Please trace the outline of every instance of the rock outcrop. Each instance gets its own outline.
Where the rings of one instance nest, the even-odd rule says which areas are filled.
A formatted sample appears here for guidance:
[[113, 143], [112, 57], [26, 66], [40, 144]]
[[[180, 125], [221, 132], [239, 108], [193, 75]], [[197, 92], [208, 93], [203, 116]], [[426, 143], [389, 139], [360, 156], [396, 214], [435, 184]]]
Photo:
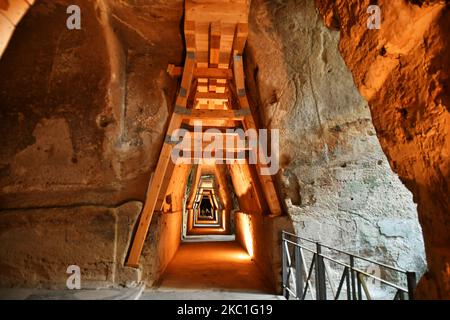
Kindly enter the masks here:
[[[113, 213], [125, 203], [137, 201], [143, 202], [151, 173], [156, 164], [178, 81], [169, 77], [165, 71], [169, 63], [181, 63], [183, 56], [183, 45], [180, 30], [183, 8], [183, 1], [156, 2], [68, 0], [43, 0], [35, 3], [21, 21], [0, 61], [0, 132], [2, 139], [0, 146], [0, 227], [0, 245], [1, 285], [42, 286], [65, 287], [67, 263], [79, 265], [85, 277], [84, 286], [105, 285], [124, 285], [137, 279], [130, 270], [120, 274], [115, 271], [114, 262], [123, 265], [126, 252], [117, 252], [112, 249], [118, 246], [127, 251], [136, 218], [127, 226], [127, 236], [114, 238], [117, 221]], [[180, 227], [170, 222], [180, 217], [179, 213], [172, 216], [156, 215], [146, 247], [146, 252], [152, 259], [143, 258], [145, 280], [149, 286], [157, 279], [177, 248]], [[81, 10], [81, 30], [69, 30], [66, 26], [68, 5], [78, 5]], [[82, 245], [74, 247], [64, 233], [75, 233], [73, 220], [77, 222], [76, 240]], [[41, 248], [33, 255], [31, 242]], [[89, 242], [98, 242], [105, 248], [94, 245], [89, 248]], [[15, 231], [22, 235], [31, 234], [30, 238], [18, 237]], [[33, 231], [34, 225], [37, 230], [48, 229], [48, 233]], [[53, 249], [54, 258], [45, 258]], [[74, 253], [64, 255], [64, 248]], [[53, 248], [57, 242], [61, 250]], [[94, 261], [99, 266], [96, 272]]]
[[423, 242], [416, 209], [411, 194], [392, 171], [376, 136], [367, 102], [362, 98], [354, 84], [352, 77], [338, 50], [339, 32], [330, 30], [325, 26], [312, 1], [264, 1], [254, 0], [251, 7], [250, 20], [250, 33], [246, 51], [247, 57], [247, 80], [265, 126], [280, 130], [280, 163], [281, 169], [279, 183], [288, 212], [299, 234], [342, 249], [418, 272], [419, 276], [425, 269]]
[[[312, 0], [267, 1], [252, 0], [250, 13], [250, 32], [245, 55], [247, 83], [255, 113], [264, 127], [280, 129], [281, 170], [277, 182], [285, 207], [298, 233], [350, 251], [416, 271], [424, 270], [423, 247], [416, 209], [410, 193], [393, 173], [392, 168], [415, 196], [425, 236], [429, 271], [418, 292], [430, 292], [429, 297], [443, 297], [448, 284], [449, 238], [448, 227], [449, 197], [448, 78], [449, 62], [444, 53], [449, 47], [442, 30], [449, 27], [448, 10], [441, 2], [431, 2], [420, 5], [394, 0], [389, 6], [380, 1], [384, 17], [381, 31], [366, 30], [368, 0], [348, 6], [342, 1], [317, 1], [318, 13]], [[150, 285], [157, 279], [176, 249], [179, 238], [181, 216], [177, 209], [172, 215], [155, 215], [144, 250], [142, 272], [135, 273], [121, 266], [138, 211], [129, 209], [121, 221], [122, 206], [135, 206], [144, 201], [150, 176], [156, 164], [178, 84], [165, 71], [169, 63], [181, 64], [184, 56], [182, 32], [183, 1], [43, 0], [35, 3], [21, 21], [0, 61], [0, 131], [2, 138], [0, 146], [0, 266], [3, 270], [0, 285], [63, 286], [67, 276], [63, 267], [79, 257], [87, 261], [85, 269], [94, 287], [103, 280], [109, 285], [131, 285], [133, 281], [144, 280]], [[53, 238], [43, 233], [44, 229], [54, 230], [56, 239], [67, 245], [67, 234], [81, 244], [78, 251], [67, 257], [57, 250], [60, 261], [45, 260]], [[82, 30], [66, 29], [67, 5], [78, 4], [82, 11]], [[36, 256], [31, 258], [26, 250], [30, 242], [41, 244]], [[93, 222], [83, 233], [74, 227], [83, 220]], [[84, 257], [85, 241], [99, 242]], [[16, 235], [33, 234], [29, 241]], [[95, 261], [104, 261], [95, 272]], [[104, 223], [106, 229], [96, 233]]]
[[381, 28], [372, 30], [367, 29], [368, 14], [366, 9], [375, 1], [337, 1], [317, 0], [316, 4], [327, 26], [340, 31], [339, 49], [348, 67], [351, 71], [357, 87], [370, 106], [374, 125], [382, 147], [388, 158], [392, 169], [397, 173], [402, 181], [411, 191], [418, 206], [419, 217], [423, 231], [427, 256], [428, 271], [420, 282], [417, 291], [417, 298], [450, 298], [450, 114], [450, 102], [449, 81], [450, 59], [448, 54], [450, 47], [450, 39], [448, 33], [450, 29], [450, 6], [448, 1], [413, 1], [397, 0], [393, 1], [381, 0], [376, 2], [381, 10]]

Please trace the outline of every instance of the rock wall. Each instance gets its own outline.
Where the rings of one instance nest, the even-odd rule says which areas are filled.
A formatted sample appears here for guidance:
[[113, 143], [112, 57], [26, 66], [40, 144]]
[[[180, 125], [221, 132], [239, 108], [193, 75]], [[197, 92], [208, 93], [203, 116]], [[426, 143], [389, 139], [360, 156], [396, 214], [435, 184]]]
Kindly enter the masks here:
[[[84, 283], [91, 286], [122, 285], [142, 279], [139, 272], [130, 271], [118, 272], [124, 261], [130, 235], [139, 213], [134, 211], [123, 226], [116, 214], [123, 204], [132, 201], [144, 202], [149, 179], [157, 160], [169, 112], [178, 82], [165, 73], [168, 63], [181, 63], [183, 55], [183, 44], [180, 33], [180, 23], [182, 15], [182, 1], [144, 3], [78, 0], [43, 0], [35, 3], [21, 21], [0, 61], [0, 135], [0, 223], [1, 235], [0, 250], [1, 286], [65, 286], [67, 264], [79, 264], [85, 277]], [[171, 258], [179, 243], [177, 215], [155, 215], [142, 260], [144, 279], [148, 284], [154, 282]], [[81, 30], [66, 29], [67, 6], [77, 4], [82, 12]], [[122, 237], [121, 227], [126, 228], [126, 236]], [[177, 194], [173, 197], [175, 202], [181, 197]], [[180, 210], [180, 206], [174, 205], [175, 211]]]
[[116, 208], [112, 208], [96, 206], [85, 206], [61, 208], [3, 211], [0, 215], [0, 286], [5, 287], [11, 286], [30, 287], [55, 288], [66, 289], [66, 281], [69, 276], [66, 272], [69, 265], [76, 265], [80, 267], [81, 283], [82, 288], [93, 288], [117, 285], [130, 285], [137, 284], [140, 280], [140, 270], [123, 267], [123, 261], [128, 249], [126, 245], [129, 241], [135, 220], [141, 209], [141, 202], [130, 202]]
[[250, 20], [250, 33], [247, 46], [247, 82], [253, 95], [253, 103], [259, 105], [262, 124], [270, 128], [280, 129], [280, 153], [281, 171], [279, 183], [287, 210], [299, 235], [383, 262], [421, 273], [425, 270], [423, 242], [415, 204], [411, 194], [392, 171], [377, 138], [367, 102], [358, 93], [351, 75], [338, 51], [339, 32], [329, 30], [324, 24], [312, 1], [266, 1], [254, 0], [251, 5]]
[[284, 230], [289, 232], [293, 232], [292, 223], [288, 216], [269, 217], [259, 214], [250, 214], [242, 212], [235, 212], [235, 228], [236, 240], [249, 254], [255, 262], [267, 280], [278, 294], [282, 294], [281, 261], [281, 231]]
[[[66, 277], [64, 265], [78, 257], [86, 259], [85, 271], [92, 283], [125, 284], [141, 279], [152, 285], [179, 245], [179, 213], [155, 215], [144, 249], [142, 276], [119, 268], [118, 262], [125, 253], [116, 248], [126, 245], [138, 211], [130, 212], [121, 232], [118, 214], [122, 205], [134, 201], [143, 202], [151, 173], [155, 167], [178, 82], [165, 73], [168, 63], [180, 64], [183, 59], [183, 40], [180, 31], [184, 1], [43, 0], [36, 3], [23, 18], [0, 61], [0, 210], [0, 247], [1, 285], [59, 285]], [[317, 3], [328, 25], [338, 26], [336, 17], [340, 17], [341, 33], [327, 29], [311, 0], [266, 1], [252, 0], [249, 38], [245, 55], [247, 79], [253, 107], [257, 105], [261, 123], [266, 127], [280, 129], [281, 163], [278, 185], [298, 234], [416, 271], [424, 270], [422, 237], [415, 207], [410, 194], [390, 168], [395, 170], [416, 196], [426, 237], [432, 292], [444, 292], [435, 282], [444, 283], [448, 254], [448, 153], [448, 100], [442, 82], [449, 63], [441, 55], [449, 45], [444, 40], [431, 47], [432, 40], [445, 38], [441, 34], [449, 20], [441, 7], [415, 6], [395, 2], [390, 17], [403, 8], [412, 18], [429, 11], [422, 23], [424, 33], [407, 43], [393, 41], [399, 27], [381, 38], [364, 30], [365, 20], [358, 25], [347, 17], [359, 17], [367, 0], [348, 8], [338, 1], [333, 5], [323, 0]], [[52, 270], [50, 260], [52, 237], [44, 236], [43, 224], [67, 247], [66, 233], [82, 242], [94, 239], [100, 244], [85, 254], [82, 246], [66, 257], [57, 251], [60, 260]], [[65, 26], [68, 4], [78, 4], [82, 11], [82, 30], [68, 31]], [[264, 248], [264, 231], [255, 231], [256, 260]], [[78, 218], [94, 221], [84, 233], [66, 223], [81, 223]], [[375, 76], [379, 70], [397, 70], [379, 84]], [[424, 83], [415, 83], [416, 70], [420, 70]], [[41, 242], [35, 257], [28, 251]], [[372, 120], [368, 104], [359, 94], [356, 86], [368, 101], [373, 115]], [[33, 234], [30, 241], [16, 234]], [[99, 232], [97, 221], [108, 226]], [[261, 226], [257, 216], [249, 222]], [[424, 118], [427, 125], [415, 127]], [[409, 99], [415, 91], [417, 99]], [[425, 39], [423, 47], [416, 44]], [[377, 136], [389, 160], [385, 157]], [[391, 87], [398, 89], [389, 94]]]
[[382, 147], [388, 158], [392, 168], [411, 191], [418, 206], [419, 218], [422, 226], [427, 256], [428, 271], [419, 284], [417, 291], [417, 298], [450, 298], [450, 187], [450, 109], [449, 82], [450, 58], [448, 54], [450, 47], [448, 32], [450, 28], [450, 4], [446, 1], [412, 1], [400, 0], [390, 1], [380, 0], [376, 2], [381, 10], [381, 29], [370, 30], [366, 27], [368, 17], [367, 8], [373, 1], [325, 1], [315, 1], [328, 27], [340, 30], [339, 50], [352, 73], [355, 84], [370, 106], [374, 125]]

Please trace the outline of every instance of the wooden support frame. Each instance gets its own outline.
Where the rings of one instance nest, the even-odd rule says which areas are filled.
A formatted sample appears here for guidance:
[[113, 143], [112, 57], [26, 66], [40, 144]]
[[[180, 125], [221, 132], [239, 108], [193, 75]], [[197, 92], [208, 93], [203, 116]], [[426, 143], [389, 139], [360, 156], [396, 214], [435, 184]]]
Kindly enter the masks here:
[[[233, 77], [233, 73], [231, 69], [209, 68], [194, 68], [194, 78], [215, 79], [227, 79], [231, 80]], [[183, 67], [176, 66], [172, 64], [169, 64], [167, 71], [170, 76], [174, 77], [178, 77], [182, 76], [183, 72]]]
[[[196, 120], [202, 120], [204, 127], [212, 126], [221, 128], [234, 127], [242, 122], [244, 129], [257, 129], [249, 105], [246, 92], [242, 56], [248, 34], [248, 5], [246, 0], [224, 2], [215, 0], [203, 1], [186, 0], [184, 30], [187, 52], [184, 67], [169, 66], [167, 72], [174, 77], [181, 76], [181, 84], [177, 95], [174, 111], [171, 115], [167, 131], [167, 137], [184, 124], [191, 124]], [[175, 166], [170, 160], [174, 145], [169, 139], [165, 139], [154, 173], [148, 188], [145, 202], [126, 262], [127, 266], [138, 267], [140, 257], [154, 211], [161, 210]], [[252, 182], [257, 204], [260, 212], [267, 212], [267, 208], [272, 215], [280, 215], [282, 211], [280, 203], [272, 177], [261, 175], [262, 165], [250, 166], [245, 158], [243, 163], [238, 160], [228, 166], [235, 166], [235, 170], [246, 170]], [[235, 85], [235, 98], [230, 89], [233, 80]], [[232, 106], [238, 103], [241, 109], [233, 110]], [[194, 103], [198, 103], [197, 108], [192, 108]]]
[[[139, 222], [126, 263], [127, 266], [138, 267], [139, 260], [148, 231], [153, 214], [163, 185], [167, 167], [170, 161], [171, 153], [174, 145], [166, 142], [163, 145], [153, 178], [149, 187], [144, 207], [139, 219]], [[186, 108], [187, 102], [187, 96], [186, 92], [189, 92], [191, 86], [195, 64], [195, 51], [189, 51], [187, 53], [180, 90], [176, 102], [176, 107], [181, 108]], [[177, 113], [173, 113], [170, 120], [167, 132], [170, 133], [179, 128], [182, 122], [182, 118]]]
[[178, 115], [183, 119], [198, 120], [224, 120], [243, 121], [248, 115], [249, 109], [235, 110], [230, 110], [208, 109], [188, 109], [181, 107], [175, 107], [174, 113]]
[[170, 182], [175, 168], [175, 165], [173, 161], [169, 161], [168, 165], [167, 166], [163, 181], [158, 195], [157, 200], [155, 207], [155, 211], [162, 211], [166, 196], [166, 192], [168, 188]]
[[[244, 71], [243, 66], [243, 59], [241, 55], [234, 55], [233, 60], [233, 66], [236, 91], [240, 106], [243, 110], [247, 110], [247, 115], [244, 119], [244, 128], [257, 130], [250, 108], [245, 87]], [[262, 166], [259, 160], [256, 165], [257, 169], [257, 173], [268, 205], [270, 210], [271, 214], [276, 216], [282, 214], [282, 208], [280, 202], [272, 176], [260, 174]]]

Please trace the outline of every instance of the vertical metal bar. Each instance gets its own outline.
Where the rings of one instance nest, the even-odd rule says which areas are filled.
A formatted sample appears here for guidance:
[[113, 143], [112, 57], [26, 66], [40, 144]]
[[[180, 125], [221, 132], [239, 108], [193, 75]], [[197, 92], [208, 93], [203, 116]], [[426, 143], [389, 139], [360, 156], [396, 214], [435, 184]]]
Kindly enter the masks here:
[[300, 239], [297, 239], [298, 246], [295, 246], [295, 259], [296, 279], [296, 293], [297, 299], [301, 300], [303, 295], [304, 288], [303, 277], [303, 267], [304, 269], [302, 255], [300, 244]]
[[287, 262], [287, 256], [285, 242], [285, 235], [283, 231], [282, 234], [282, 239], [281, 243], [282, 247], [282, 280], [283, 296], [287, 299], [289, 298], [289, 294], [287, 288], [286, 290], [287, 282], [287, 267], [288, 269]]
[[355, 275], [354, 266], [354, 259], [353, 255], [350, 255], [350, 270], [351, 278], [352, 296], [352, 300], [357, 300], [356, 291]]
[[400, 290], [397, 290], [393, 300], [396, 301], [394, 300], [399, 300], [399, 296], [398, 298]]
[[321, 245], [317, 241], [316, 246], [317, 255], [316, 266], [316, 294], [317, 300], [326, 300], [326, 283], [325, 272], [325, 268], [322, 255], [321, 254]]
[[360, 277], [361, 275], [358, 271], [356, 274], [357, 285], [358, 293], [358, 300], [362, 300], [362, 292], [361, 281]]
[[400, 290], [398, 290], [398, 300], [405, 300], [404, 292]]
[[317, 245], [316, 258], [315, 273], [316, 299], [317, 300], [321, 300], [320, 285], [320, 262], [319, 255], [320, 249]]
[[416, 274], [415, 272], [408, 272], [406, 273], [407, 277], [408, 295], [409, 300], [414, 300], [414, 293], [416, 286], [417, 283]]
[[347, 300], [352, 300], [351, 291], [350, 277], [351, 277], [350, 273], [350, 269], [346, 267], [345, 270], [346, 274], [347, 272], [346, 279], [347, 295]]

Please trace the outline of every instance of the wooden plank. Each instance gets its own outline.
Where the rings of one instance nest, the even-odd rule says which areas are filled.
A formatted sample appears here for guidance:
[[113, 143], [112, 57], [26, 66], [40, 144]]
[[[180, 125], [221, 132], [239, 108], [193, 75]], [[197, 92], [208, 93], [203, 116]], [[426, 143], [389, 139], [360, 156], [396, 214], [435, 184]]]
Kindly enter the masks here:
[[[238, 55], [235, 55], [233, 61], [233, 70], [234, 80], [236, 88], [236, 93], [239, 99], [239, 97], [243, 97], [246, 95], [245, 82], [245, 78], [243, 68], [243, 60], [242, 56]], [[247, 108], [248, 104], [245, 106], [241, 106], [241, 108]]]
[[[237, 122], [232, 120], [217, 120], [203, 119], [202, 122], [202, 126], [205, 127], [213, 127], [218, 129], [223, 128], [232, 128], [236, 127], [236, 124], [241, 122]], [[196, 120], [189, 120], [188, 124], [192, 126], [194, 126]]]
[[[165, 193], [167, 191], [161, 190], [169, 161], [171, 161], [171, 153], [174, 145], [169, 143], [164, 143], [160, 155], [147, 195], [143, 210], [140, 216], [139, 222], [128, 257], [126, 265], [135, 268], [139, 266], [139, 260], [145, 240], [156, 205], [157, 199], [161, 192]], [[186, 108], [187, 99], [179, 99], [182, 94], [182, 88], [188, 92], [189, 92], [191, 86], [195, 64], [195, 52], [191, 51], [187, 53], [180, 91], [178, 96], [177, 103], [181, 103], [176, 106], [176, 108]], [[174, 130], [180, 127], [182, 121], [182, 117], [175, 113], [173, 113], [170, 120], [167, 132], [171, 135]]]
[[[244, 130], [241, 128], [236, 126], [232, 127], [224, 127], [220, 128], [214, 127], [202, 126], [202, 132], [209, 131], [207, 130], [213, 129], [217, 131], [219, 131], [224, 135], [230, 135], [234, 137], [238, 137], [239, 135], [238, 131], [236, 130]], [[186, 124], [183, 123], [181, 127], [191, 132], [192, 135], [194, 131], [194, 129], [196, 127]]]
[[183, 68], [182, 67], [173, 65], [174, 64], [169, 64], [167, 70], [167, 72], [170, 76], [175, 77], [181, 76], [183, 72]]
[[185, 14], [187, 19], [202, 22], [221, 21], [224, 23], [248, 23], [248, 6], [247, 1], [229, 1], [217, 0], [215, 1], [211, 0], [207, 2], [199, 1], [185, 0]]
[[246, 156], [236, 152], [232, 156], [228, 157], [225, 153], [220, 153], [216, 154], [216, 152], [212, 151], [210, 155], [201, 154], [203, 155], [197, 155], [193, 153], [186, 155], [180, 156], [179, 159], [192, 160], [196, 162], [200, 162], [201, 159], [204, 162], [213, 162], [217, 164], [228, 164], [241, 163], [243, 164], [247, 162], [248, 158]]
[[[194, 71], [194, 78], [217, 79], [233, 79], [233, 73], [231, 69], [215, 68], [196, 68]], [[173, 77], [178, 77], [182, 75], [183, 71], [183, 67], [172, 65], [174, 64], [169, 64], [167, 70], [168, 74]]]
[[[268, 175], [262, 175], [261, 170], [262, 166], [259, 160], [256, 165], [257, 170], [256, 170], [269, 208], [272, 215], [282, 215], [282, 208], [280, 202], [272, 176]], [[233, 66], [235, 79], [236, 89], [238, 96], [238, 100], [242, 109], [250, 111], [247, 96], [245, 92], [245, 84], [243, 66], [242, 56], [235, 56], [233, 60]], [[257, 130], [257, 128], [251, 112], [247, 112], [247, 115], [243, 121], [245, 129], [252, 129]], [[261, 159], [265, 162], [266, 159]]]
[[186, 50], [189, 51], [196, 51], [196, 36], [195, 38], [196, 25], [195, 21], [189, 20], [185, 20], [184, 26], [184, 30], [186, 46]]
[[232, 79], [233, 77], [232, 70], [230, 69], [209, 68], [208, 68], [197, 68], [194, 74], [196, 78], [220, 79]]
[[229, 189], [226, 172], [226, 165], [215, 165], [216, 186], [218, 190], [219, 197], [223, 206], [224, 210], [228, 212], [224, 217], [224, 227], [227, 232], [230, 228], [230, 222], [229, 211], [232, 207], [233, 203], [232, 202], [231, 193]]
[[197, 92], [195, 98], [198, 99], [205, 99], [224, 100], [228, 100], [228, 95], [223, 93], [215, 93], [211, 92], [205, 93], [201, 93]]
[[233, 44], [233, 54], [234, 56], [238, 55], [242, 55], [245, 47], [246, 42], [248, 35], [248, 24], [246, 23], [238, 23], [236, 27], [236, 31]]
[[194, 146], [194, 143], [202, 143], [203, 146], [206, 146], [212, 143], [212, 140], [216, 141], [220, 141], [223, 149], [242, 150], [251, 150], [248, 141], [244, 138], [239, 137], [238, 135], [222, 133], [214, 133], [216, 134], [207, 133], [203, 134], [199, 132], [193, 133], [192, 132], [183, 137], [183, 138], [172, 142], [175, 144], [181, 143], [182, 140], [184, 146]]
[[195, 165], [194, 172], [194, 182], [192, 185], [192, 187], [189, 199], [187, 202], [187, 209], [192, 209], [195, 198], [196, 193], [199, 183], [201, 175], [201, 166], [199, 165]]
[[256, 191], [255, 186], [253, 182], [247, 161], [241, 161], [228, 165], [229, 170], [234, 188], [241, 210], [245, 210], [246, 213], [255, 214], [261, 214], [264, 208], [262, 203], [262, 199], [260, 199], [264, 196]]
[[209, 79], [209, 92], [216, 92], [217, 82], [217, 80], [215, 79]]
[[160, 190], [155, 207], [155, 211], [161, 211], [164, 204], [165, 199], [167, 192], [168, 187], [171, 181], [172, 177], [175, 167], [175, 165], [173, 161], [169, 161], [166, 170]]
[[186, 119], [197, 120], [204, 120], [202, 119], [211, 120], [227, 120], [242, 121], [246, 117], [247, 113], [241, 111], [243, 110], [221, 110], [199, 109], [186, 109], [186, 112], [184, 112], [179, 108], [175, 109], [175, 113], [179, 114], [182, 118]]
[[221, 36], [221, 22], [219, 21], [213, 21], [211, 24], [209, 51], [210, 54], [209, 59], [210, 67], [215, 68], [217, 68], [219, 63], [220, 50]]
[[167, 166], [170, 160], [170, 155], [172, 150], [172, 146], [168, 144], [164, 144], [157, 165], [151, 184], [147, 194], [147, 198], [139, 220], [139, 223], [127, 261], [126, 266], [138, 268], [139, 264], [138, 263], [153, 214], [156, 205], [157, 197], [160, 192]]

